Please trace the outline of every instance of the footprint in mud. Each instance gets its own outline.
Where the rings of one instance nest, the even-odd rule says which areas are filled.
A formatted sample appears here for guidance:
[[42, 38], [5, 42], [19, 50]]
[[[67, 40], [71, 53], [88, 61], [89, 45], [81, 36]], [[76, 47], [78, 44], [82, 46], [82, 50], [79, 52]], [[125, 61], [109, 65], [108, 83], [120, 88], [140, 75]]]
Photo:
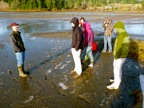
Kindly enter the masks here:
[[19, 82], [17, 78], [15, 77], [9, 77], [9, 79], [13, 79], [11, 80], [15, 82], [15, 83]]
[[105, 105], [106, 101], [107, 100], [103, 99], [100, 104], [101, 108], [102, 107]]
[[[13, 72], [13, 70], [8, 70], [9, 74], [12, 74]], [[1, 74], [0, 73], [0, 75], [1, 75]]]
[[45, 74], [45, 80], [49, 79], [48, 78], [48, 74], [52, 73], [52, 69], [50, 69], [46, 71]]
[[49, 69], [46, 73], [50, 74], [51, 72], [52, 74], [52, 69]]
[[67, 79], [67, 75], [64, 75], [64, 78], [61, 78], [61, 80], [64, 80], [63, 83], [67, 82], [68, 78]]
[[67, 75], [64, 75], [65, 82], [68, 80]]
[[69, 63], [73, 60], [70, 60], [65, 63]]
[[85, 103], [90, 103], [90, 102], [86, 97], [82, 95], [78, 95], [78, 98], [81, 100], [85, 101]]
[[60, 64], [56, 65], [55, 69], [59, 69], [57, 68], [62, 65], [62, 63], [58, 63]]
[[69, 89], [68, 88], [64, 83], [60, 82], [59, 84], [60, 88], [61, 86], [63, 90]]
[[50, 55], [47, 55], [47, 57], [50, 57]]
[[34, 96], [29, 96], [28, 100], [26, 100], [22, 103], [26, 103], [24, 104], [28, 103], [33, 100]]
[[111, 94], [111, 95], [106, 97], [103, 99], [102, 100], [100, 104], [98, 105], [101, 107], [103, 107], [107, 104], [109, 104], [109, 100], [111, 100], [114, 96], [115, 95], [117, 94], [115, 93]]
[[72, 55], [67, 55], [67, 57], [70, 57]]
[[48, 80], [48, 74], [45, 74], [45, 80]]
[[68, 89], [68, 86], [67, 86], [63, 83], [67, 82], [68, 78], [67, 80], [67, 75], [64, 75], [64, 78], [60, 78], [65, 81], [61, 82], [59, 82], [59, 86], [62, 87], [63, 91], [64, 90]]
[[68, 64], [64, 64], [61, 68], [60, 66], [60, 69], [64, 69], [67, 65]]
[[4, 74], [4, 72], [2, 72], [1, 71], [0, 76]]

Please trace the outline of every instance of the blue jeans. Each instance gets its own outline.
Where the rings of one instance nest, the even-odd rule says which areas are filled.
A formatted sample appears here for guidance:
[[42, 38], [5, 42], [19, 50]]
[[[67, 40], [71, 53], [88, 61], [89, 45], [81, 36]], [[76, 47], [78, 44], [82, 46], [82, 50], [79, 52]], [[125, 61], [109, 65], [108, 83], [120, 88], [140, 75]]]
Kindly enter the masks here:
[[17, 66], [22, 66], [24, 64], [25, 56], [25, 52], [23, 51], [21, 52], [19, 52], [15, 53], [17, 61]]
[[108, 48], [109, 52], [112, 52], [112, 46], [111, 42], [112, 36], [104, 36], [104, 47], [103, 51], [107, 51], [107, 42], [108, 44], [109, 50]]
[[88, 53], [88, 54], [90, 58], [90, 60], [94, 60], [94, 58], [92, 52], [92, 47], [90, 46], [86, 47], [85, 47], [82, 53], [82, 55], [81, 59], [84, 60], [87, 53]]

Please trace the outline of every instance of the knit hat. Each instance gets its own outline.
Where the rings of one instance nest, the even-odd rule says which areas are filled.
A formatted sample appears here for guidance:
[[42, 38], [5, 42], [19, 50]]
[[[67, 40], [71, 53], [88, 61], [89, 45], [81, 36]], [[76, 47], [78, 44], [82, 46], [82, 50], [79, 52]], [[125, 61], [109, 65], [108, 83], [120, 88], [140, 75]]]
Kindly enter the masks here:
[[114, 28], [118, 28], [125, 29], [124, 24], [123, 22], [119, 21], [115, 23]]

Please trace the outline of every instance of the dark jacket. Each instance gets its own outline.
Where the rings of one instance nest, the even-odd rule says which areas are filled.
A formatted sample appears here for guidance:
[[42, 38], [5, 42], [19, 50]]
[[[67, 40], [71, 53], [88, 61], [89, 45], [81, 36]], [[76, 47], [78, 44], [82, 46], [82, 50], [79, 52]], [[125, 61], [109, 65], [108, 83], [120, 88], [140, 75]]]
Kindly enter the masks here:
[[83, 32], [79, 26], [79, 20], [77, 18], [73, 18], [71, 21], [71, 23], [72, 23], [76, 26], [73, 27], [72, 36], [72, 42], [71, 47], [76, 49], [77, 52], [78, 50], [83, 48]]
[[18, 32], [13, 31], [10, 36], [10, 41], [13, 47], [15, 53], [18, 52], [25, 51], [24, 43], [23, 42], [20, 34], [21, 34], [18, 30]]

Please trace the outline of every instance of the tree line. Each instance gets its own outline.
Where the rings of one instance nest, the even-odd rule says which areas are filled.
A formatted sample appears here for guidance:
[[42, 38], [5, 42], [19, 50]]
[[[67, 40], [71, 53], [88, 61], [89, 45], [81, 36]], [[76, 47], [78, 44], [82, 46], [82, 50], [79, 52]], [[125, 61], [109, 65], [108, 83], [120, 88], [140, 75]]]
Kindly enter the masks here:
[[142, 4], [143, 2], [143, 0], [1, 0], [9, 4], [10, 9], [40, 9], [45, 8], [50, 11], [53, 10], [71, 9], [86, 9], [88, 7], [106, 6], [110, 4], [120, 4], [118, 3], [123, 4]]

